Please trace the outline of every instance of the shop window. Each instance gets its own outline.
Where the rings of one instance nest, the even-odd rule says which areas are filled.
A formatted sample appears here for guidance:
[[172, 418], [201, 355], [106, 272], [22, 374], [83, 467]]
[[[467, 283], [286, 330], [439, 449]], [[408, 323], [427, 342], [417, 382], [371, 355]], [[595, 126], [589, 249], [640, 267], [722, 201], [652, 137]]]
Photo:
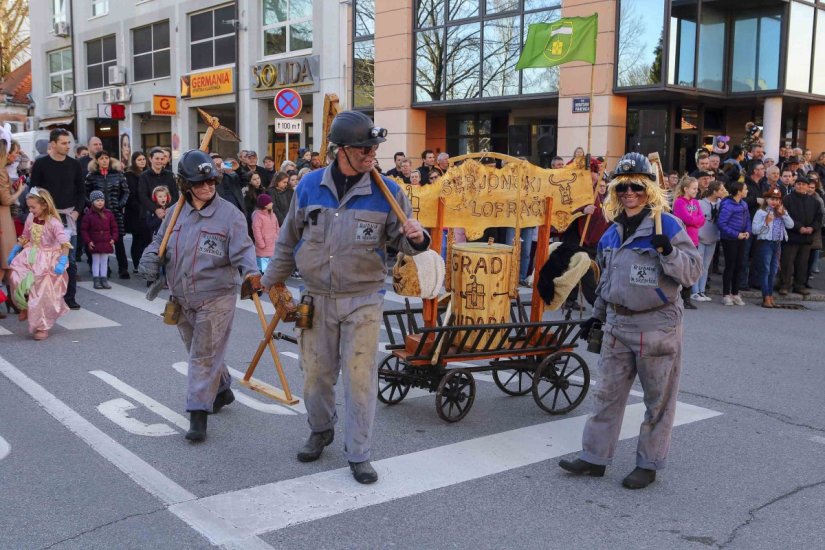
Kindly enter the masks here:
[[486, 0], [486, 14], [497, 14], [515, 11], [519, 8], [519, 0]]
[[662, 59], [664, 28], [664, 7], [666, 3], [659, 0], [620, 0], [620, 10], [617, 52], [617, 87], [630, 87], [658, 85], [662, 80]]
[[148, 80], [170, 76], [170, 44], [169, 21], [157, 23], [132, 30], [133, 50], [134, 55], [133, 62], [133, 73], [134, 81]]
[[814, 57], [812, 81], [812, 93], [821, 95], [825, 95], [825, 10], [816, 9], [816, 32], [814, 52]]
[[507, 150], [507, 136], [509, 119], [506, 113], [469, 113], [465, 114], [447, 115], [447, 152], [453, 156], [482, 151], [497, 151], [502, 152]]
[[312, 25], [312, 0], [264, 0], [262, 5], [263, 13], [263, 39], [265, 56], [271, 56], [311, 49], [313, 44]]
[[441, 31], [421, 31], [416, 34], [416, 58], [415, 99], [419, 102], [440, 101], [443, 81], [442, 61], [443, 45], [441, 38]]
[[811, 75], [811, 61], [813, 50], [813, 28], [815, 8], [798, 2], [792, 2], [790, 8], [790, 22], [787, 48], [788, 56], [786, 67], [786, 88], [794, 91], [809, 92]]
[[710, 90], [722, 91], [724, 86], [724, 63], [726, 47], [727, 28], [725, 14], [703, 2], [698, 44], [697, 87]]
[[353, 107], [361, 109], [374, 107], [375, 62], [374, 29], [375, 25], [375, 0], [355, 0], [354, 5], [353, 50]]
[[100, 16], [108, 14], [108, 0], [91, 0], [91, 16], [94, 17]]
[[736, 13], [734, 24], [731, 92], [741, 92], [778, 89], [778, 85], [782, 19], [781, 12], [777, 9], [769, 12], [755, 13]]
[[695, 86], [694, 70], [695, 66], [697, 21], [698, 0], [693, 0], [674, 5], [671, 12], [669, 33], [668, 58], [668, 84], [691, 87]]
[[60, 50], [48, 53], [49, 78], [50, 84], [49, 93], [54, 94], [73, 91], [74, 87], [73, 83], [72, 64], [72, 51], [70, 47]]
[[95, 89], [109, 86], [109, 81], [108, 68], [116, 64], [116, 46], [115, 35], [111, 35], [103, 38], [86, 42], [87, 85], [87, 89]]
[[190, 15], [189, 19], [190, 33], [190, 64], [191, 70], [195, 70], [235, 63], [236, 56], [235, 47], [235, 10], [234, 5], [229, 5]]
[[171, 147], [171, 132], [163, 132], [161, 133], [156, 133], [142, 134], [141, 138], [142, 140], [142, 150], [148, 152], [154, 147]]

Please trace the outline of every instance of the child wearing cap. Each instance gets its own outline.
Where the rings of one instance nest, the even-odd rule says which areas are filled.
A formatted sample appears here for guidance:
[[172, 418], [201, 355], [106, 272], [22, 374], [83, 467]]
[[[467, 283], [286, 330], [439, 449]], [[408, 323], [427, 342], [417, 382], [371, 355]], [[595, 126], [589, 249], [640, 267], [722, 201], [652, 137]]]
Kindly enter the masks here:
[[254, 240], [256, 256], [258, 267], [262, 272], [265, 271], [274, 253], [275, 244], [279, 236], [280, 228], [277, 218], [273, 211], [273, 205], [271, 197], [267, 194], [263, 193], [257, 197], [256, 208], [252, 215], [252, 228]]
[[108, 256], [114, 252], [114, 245], [118, 238], [118, 229], [117, 222], [113, 213], [105, 207], [105, 197], [102, 191], [96, 190], [90, 193], [89, 199], [92, 207], [86, 209], [81, 224], [81, 234], [84, 242], [92, 259], [92, 272], [95, 289], [111, 289], [108, 280]]
[[773, 308], [777, 307], [773, 299], [773, 289], [776, 276], [779, 266], [779, 256], [782, 242], [788, 239], [787, 229], [793, 228], [794, 223], [791, 217], [783, 207], [781, 190], [773, 186], [769, 191], [764, 194], [765, 201], [755, 214], [752, 223], [752, 229], [756, 237], [755, 257], [763, 299], [762, 308]]

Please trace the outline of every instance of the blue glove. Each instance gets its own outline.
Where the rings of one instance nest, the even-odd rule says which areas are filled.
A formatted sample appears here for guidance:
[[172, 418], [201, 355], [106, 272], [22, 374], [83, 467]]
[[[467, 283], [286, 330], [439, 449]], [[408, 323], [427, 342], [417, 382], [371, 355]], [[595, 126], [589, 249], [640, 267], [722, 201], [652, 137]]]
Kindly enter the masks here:
[[20, 244], [15, 244], [11, 251], [9, 256], [6, 262], [10, 265], [15, 257], [23, 248]]
[[61, 275], [65, 272], [69, 259], [67, 255], [64, 255], [60, 257], [58, 262], [54, 269], [54, 274]]

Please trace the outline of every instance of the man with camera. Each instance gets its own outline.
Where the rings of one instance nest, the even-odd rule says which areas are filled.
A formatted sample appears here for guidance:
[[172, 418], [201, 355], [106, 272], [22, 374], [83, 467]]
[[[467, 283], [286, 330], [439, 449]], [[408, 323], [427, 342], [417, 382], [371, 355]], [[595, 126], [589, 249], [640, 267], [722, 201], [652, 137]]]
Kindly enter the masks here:
[[[315, 315], [310, 328], [302, 328], [300, 338], [300, 362], [304, 377], [303, 391], [311, 435], [297, 457], [302, 463], [317, 460], [333, 439], [337, 416], [334, 386], [341, 372], [345, 404], [344, 451], [354, 477], [360, 483], [374, 483], [379, 477], [370, 464], [371, 441], [377, 394], [377, 370], [374, 362], [382, 316], [384, 288], [386, 274], [385, 249], [387, 245], [412, 256], [427, 249], [431, 240], [417, 220], [411, 218], [402, 224], [377, 185], [371, 178], [378, 146], [385, 141], [386, 129], [374, 127], [372, 120], [359, 111], [341, 112], [333, 121], [328, 136], [334, 161], [324, 169], [307, 173], [297, 188], [281, 230], [274, 254], [261, 282], [266, 287], [280, 288], [297, 267], [306, 288], [302, 301], [312, 303]], [[403, 188], [385, 177], [383, 181], [409, 218], [412, 209]]]
[[[622, 158], [613, 174], [603, 207], [605, 218], [613, 223], [600, 239], [597, 249], [597, 259], [601, 272], [592, 318], [583, 323], [580, 337], [589, 341], [589, 351], [601, 353], [599, 362], [600, 380], [594, 391], [595, 411], [588, 419], [583, 433], [583, 451], [578, 459], [560, 461], [560, 467], [574, 474], [601, 477], [614, 456], [629, 393], [637, 374], [643, 388], [646, 411], [637, 446], [636, 468], [623, 481], [624, 486], [631, 489], [644, 488], [656, 479], [656, 471], [664, 467], [669, 448], [676, 406], [681, 364], [683, 303], [680, 294], [681, 287], [689, 288], [701, 276], [701, 258], [679, 219], [665, 212], [666, 200], [657, 184], [648, 159], [639, 153], [628, 153]], [[661, 215], [661, 225], [655, 220]]]

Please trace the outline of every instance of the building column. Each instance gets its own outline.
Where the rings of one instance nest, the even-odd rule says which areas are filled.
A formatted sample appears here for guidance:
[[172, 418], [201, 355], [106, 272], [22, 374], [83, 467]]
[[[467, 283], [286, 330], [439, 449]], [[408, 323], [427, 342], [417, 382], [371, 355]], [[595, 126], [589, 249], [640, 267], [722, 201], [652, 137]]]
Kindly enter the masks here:
[[[599, 16], [596, 61], [593, 71], [593, 96], [590, 107], [592, 114], [590, 148], [591, 155], [606, 157], [608, 170], [625, 153], [627, 105], [626, 97], [613, 95], [614, 58], [616, 35], [616, 1], [569, 0], [564, 3], [563, 17], [581, 16], [585, 17], [597, 12]], [[573, 114], [573, 97], [589, 97], [591, 92], [591, 64], [574, 62], [561, 66], [558, 114], [558, 141], [557, 154], [569, 161], [577, 147], [588, 148], [588, 127], [589, 115], [585, 113]]]
[[782, 125], [782, 112], [783, 102], [782, 97], [765, 98], [763, 113], [763, 138], [765, 142], [765, 156], [776, 159], [779, 153], [779, 149], [782, 139], [781, 131]]
[[375, 35], [375, 80], [374, 117], [376, 125], [388, 129], [387, 141], [379, 148], [378, 158], [382, 167], [389, 168], [393, 166], [393, 156], [396, 151], [404, 151], [410, 159], [417, 159], [426, 147], [426, 136], [427, 120], [426, 111], [412, 108], [412, 71], [414, 38], [413, 28], [414, 0], [398, 0], [393, 2], [376, 2]]
[[809, 105], [808, 112], [806, 148], [811, 149], [814, 161], [820, 153], [825, 152], [825, 105]]

